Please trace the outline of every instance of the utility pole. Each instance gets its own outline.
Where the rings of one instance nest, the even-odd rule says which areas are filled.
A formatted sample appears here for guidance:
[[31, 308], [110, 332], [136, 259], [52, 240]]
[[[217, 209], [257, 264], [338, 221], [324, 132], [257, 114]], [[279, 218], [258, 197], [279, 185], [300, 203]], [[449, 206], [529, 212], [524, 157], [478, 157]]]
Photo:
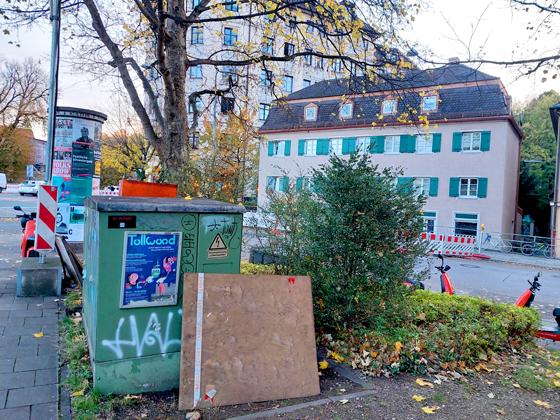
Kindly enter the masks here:
[[553, 201], [550, 203], [551, 207], [551, 218], [550, 222], [551, 238], [551, 243], [552, 253], [555, 258], [560, 258], [560, 213], [559, 209], [560, 205], [560, 144], [559, 140], [560, 136], [560, 123], [559, 119], [560, 103], [550, 108], [550, 110], [553, 126], [555, 129], [556, 145], [557, 149], [556, 151], [555, 174], [554, 182]]
[[51, 46], [50, 69], [49, 91], [48, 104], [48, 117], [47, 140], [45, 162], [46, 165], [45, 178], [46, 183], [50, 183], [52, 176], [52, 165], [54, 145], [55, 126], [56, 118], [56, 106], [57, 100], [58, 82], [60, 31], [60, 0], [50, 0], [51, 17], [50, 15], [52, 30]]

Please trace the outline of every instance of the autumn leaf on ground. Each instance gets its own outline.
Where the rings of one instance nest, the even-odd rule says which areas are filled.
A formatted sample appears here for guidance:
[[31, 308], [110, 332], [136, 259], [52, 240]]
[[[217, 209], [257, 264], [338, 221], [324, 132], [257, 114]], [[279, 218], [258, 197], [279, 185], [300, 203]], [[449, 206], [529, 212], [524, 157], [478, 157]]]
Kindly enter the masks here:
[[332, 350], [329, 354], [329, 356], [333, 359], [338, 362], [343, 362], [345, 358], [336, 352], [332, 352]]
[[513, 387], [520, 389], [522, 387], [517, 383], [513, 383], [513, 385], [512, 383]]
[[345, 404], [349, 402], [349, 400], [347, 399], [344, 399], [340, 400], [340, 403], [344, 405]]
[[428, 387], [432, 388], [435, 386], [430, 382], [426, 381], [420, 378], [417, 378], [415, 382], [420, 386], [424, 387]]
[[555, 387], [560, 387], [560, 381], [558, 380], [554, 380], [553, 383]]
[[36, 338], [41, 338], [45, 335], [44, 334], [43, 332], [39, 332], [35, 333], [32, 335]]
[[490, 399], [494, 399], [495, 397], [495, 396], [491, 391], [488, 395], [488, 396]]
[[544, 408], [551, 409], [552, 407], [550, 403], [540, 400], [536, 400], [532, 401], [538, 406], [540, 406]]
[[413, 395], [412, 398], [414, 400], [417, 402], [420, 402], [426, 400], [426, 397], [425, 397], [418, 395]]
[[320, 362], [319, 363], [319, 368], [320, 370], [324, 370], [328, 368], [329, 367], [329, 363], [325, 360], [324, 360]]
[[438, 406], [427, 406], [421, 408], [424, 413], [429, 414], [433, 414], [438, 410], [441, 408]]
[[403, 345], [400, 341], [397, 341], [394, 346], [395, 346], [395, 351], [398, 353], [400, 353], [401, 349], [402, 349]]
[[493, 371], [495, 369], [491, 369], [487, 367], [484, 363], [478, 363], [475, 367], [475, 369], [477, 372], [481, 372], [479, 371], [483, 370], [489, 373]]
[[71, 392], [71, 397], [76, 397], [85, 395], [84, 394], [84, 390], [82, 389], [83, 390], [76, 391], [72, 393]]
[[124, 396], [124, 399], [127, 400], [134, 400], [142, 398], [138, 395], [132, 395], [128, 394]]

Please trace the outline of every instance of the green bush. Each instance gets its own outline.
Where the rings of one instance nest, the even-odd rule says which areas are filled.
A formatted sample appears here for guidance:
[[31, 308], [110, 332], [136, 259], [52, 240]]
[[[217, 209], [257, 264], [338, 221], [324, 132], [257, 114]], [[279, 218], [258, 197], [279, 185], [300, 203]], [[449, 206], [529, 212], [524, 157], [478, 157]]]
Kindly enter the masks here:
[[273, 265], [255, 264], [244, 261], [241, 262], [240, 274], [247, 275], [275, 274], [275, 269]]
[[514, 305], [497, 303], [477, 297], [450, 295], [426, 291], [417, 291], [410, 296], [407, 318], [402, 324], [388, 328], [366, 329], [343, 334], [338, 341], [328, 340], [324, 343], [330, 348], [348, 358], [354, 366], [373, 374], [392, 373], [403, 371], [424, 373], [428, 367], [451, 369], [463, 368], [490, 360], [493, 354], [513, 349], [520, 350], [534, 343], [534, 335], [540, 322], [539, 315], [533, 308], [519, 308]]

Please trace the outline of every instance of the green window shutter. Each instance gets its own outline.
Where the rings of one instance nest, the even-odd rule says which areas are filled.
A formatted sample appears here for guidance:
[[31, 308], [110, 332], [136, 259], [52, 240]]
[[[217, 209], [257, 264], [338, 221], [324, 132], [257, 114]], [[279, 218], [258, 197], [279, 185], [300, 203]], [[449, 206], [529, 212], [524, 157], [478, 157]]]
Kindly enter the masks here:
[[299, 140], [298, 143], [298, 154], [299, 156], [303, 156], [305, 151], [305, 140]]
[[478, 197], [481, 198], [485, 198], [487, 197], [488, 179], [489, 178], [478, 178]]
[[409, 153], [415, 153], [416, 149], [416, 140], [417, 136], [413, 135], [410, 135], [409, 138], [409, 145], [408, 147]]
[[431, 177], [430, 179], [429, 192], [429, 196], [434, 197], [436, 197], [438, 194], [439, 180], [437, 177]]
[[384, 145], [385, 137], [383, 136], [373, 136], [371, 137], [370, 138], [370, 153], [374, 153], [378, 154], [384, 152]]
[[268, 156], [273, 156], [274, 148], [274, 142], [270, 141], [268, 143]]
[[296, 183], [295, 185], [296, 191], [300, 191], [302, 190], [303, 182], [303, 177], [299, 177], [297, 178], [296, 179]]
[[402, 190], [408, 192], [412, 191], [412, 186], [414, 179], [415, 178], [409, 177], [398, 177], [397, 182], [397, 188]]
[[457, 177], [452, 177], [451, 179], [450, 177], [449, 190], [449, 196], [452, 197], [458, 197], [459, 195], [459, 178]]
[[329, 154], [329, 150], [330, 140], [328, 139], [318, 139], [317, 142], [317, 146], [316, 155], [327, 155]]
[[452, 147], [452, 151], [455, 152], [460, 152], [462, 149], [462, 132], [454, 132], [453, 134]]
[[288, 191], [289, 187], [289, 177], [287, 176], [283, 176], [282, 178], [281, 191], [284, 192]]
[[481, 151], [489, 151], [490, 149], [491, 135], [490, 131], [483, 131], [481, 134]]
[[432, 137], [432, 151], [433, 153], [437, 153], [441, 152], [441, 133], [434, 133]]
[[345, 155], [351, 154], [355, 152], [356, 148], [356, 139], [355, 137], [351, 137], [349, 138], [345, 138], [343, 139], [342, 150], [342, 154]]
[[405, 135], [401, 135], [400, 138], [400, 144], [399, 149], [400, 153], [408, 153], [409, 145], [408, 147], [409, 141], [409, 137], [411, 136]]
[[284, 144], [284, 155], [286, 156], [290, 156], [291, 152], [291, 140], [286, 140]]

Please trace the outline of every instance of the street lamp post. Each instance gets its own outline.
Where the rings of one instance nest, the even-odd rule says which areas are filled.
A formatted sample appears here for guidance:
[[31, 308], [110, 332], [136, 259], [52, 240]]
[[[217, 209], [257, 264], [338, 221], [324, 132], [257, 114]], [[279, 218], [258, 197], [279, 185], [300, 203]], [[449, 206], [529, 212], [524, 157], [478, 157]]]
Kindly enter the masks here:
[[556, 145], [557, 149], [556, 152], [555, 173], [553, 197], [553, 201], [550, 203], [551, 207], [551, 220], [550, 224], [551, 232], [551, 246], [554, 257], [559, 258], [560, 256], [560, 213], [558, 209], [560, 206], [559, 199], [560, 201], [560, 145], [559, 141], [560, 137], [560, 125], [558, 120], [560, 108], [560, 103], [550, 108], [551, 117], [556, 136]]

